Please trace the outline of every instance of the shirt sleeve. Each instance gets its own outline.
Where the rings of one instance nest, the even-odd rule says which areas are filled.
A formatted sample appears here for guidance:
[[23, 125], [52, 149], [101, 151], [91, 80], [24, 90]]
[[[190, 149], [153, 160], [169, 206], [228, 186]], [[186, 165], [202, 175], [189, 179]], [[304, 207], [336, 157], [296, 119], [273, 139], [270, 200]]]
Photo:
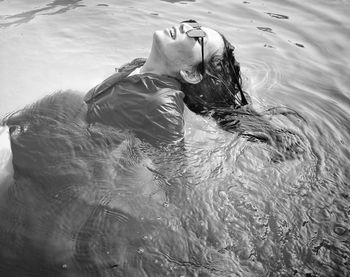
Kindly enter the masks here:
[[184, 119], [183, 115], [184, 111], [184, 101], [183, 103], [184, 94], [183, 92], [171, 89], [161, 89], [158, 94], [154, 96], [151, 100], [145, 120], [147, 122], [144, 130], [147, 131], [147, 135], [156, 142], [173, 143], [183, 139], [184, 133]]

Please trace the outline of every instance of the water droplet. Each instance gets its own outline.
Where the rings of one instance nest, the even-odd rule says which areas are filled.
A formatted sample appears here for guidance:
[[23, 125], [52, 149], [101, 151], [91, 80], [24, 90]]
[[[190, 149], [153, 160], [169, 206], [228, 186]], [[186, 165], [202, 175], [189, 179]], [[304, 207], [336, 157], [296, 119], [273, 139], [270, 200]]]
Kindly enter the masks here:
[[168, 202], [164, 202], [163, 205], [164, 207], [168, 207], [169, 205], [169, 203]]

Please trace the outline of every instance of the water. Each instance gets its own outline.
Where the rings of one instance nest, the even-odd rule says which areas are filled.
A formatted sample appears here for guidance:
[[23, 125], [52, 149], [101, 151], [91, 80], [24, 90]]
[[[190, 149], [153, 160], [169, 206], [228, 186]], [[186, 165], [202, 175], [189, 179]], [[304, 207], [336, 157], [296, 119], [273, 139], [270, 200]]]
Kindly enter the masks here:
[[[296, 131], [305, 138], [305, 153], [297, 158], [274, 163], [268, 146], [251, 143], [219, 129], [213, 121], [186, 112], [186, 161], [176, 152], [155, 154], [148, 148], [150, 158], [136, 164], [138, 171], [127, 167], [119, 179], [103, 183], [85, 176], [76, 176], [77, 170], [66, 176], [60, 176], [66, 185], [58, 187], [22, 181], [2, 195], [0, 232], [1, 276], [349, 276], [350, 208], [349, 185], [350, 102], [349, 98], [350, 36], [349, 2], [340, 0], [326, 1], [183, 1], [92, 1], [2, 0], [0, 4], [0, 73], [1, 92], [0, 114], [4, 115], [55, 91], [69, 89], [85, 92], [111, 74], [116, 67], [134, 58], [147, 56], [153, 31], [170, 26], [184, 19], [191, 18], [220, 31], [236, 46], [236, 55], [241, 64], [244, 77], [244, 88], [252, 96], [255, 109], [262, 111], [273, 106], [285, 106], [295, 109], [305, 120], [296, 117], [275, 116], [272, 121]], [[122, 161], [107, 155], [107, 150], [100, 158], [99, 176], [110, 176]], [[126, 156], [134, 145], [125, 143], [118, 151]], [[78, 158], [66, 163], [87, 170]], [[86, 177], [86, 187], [73, 182]], [[146, 169], [150, 164], [160, 171], [152, 172]], [[48, 165], [42, 165], [45, 170], [54, 170]]]

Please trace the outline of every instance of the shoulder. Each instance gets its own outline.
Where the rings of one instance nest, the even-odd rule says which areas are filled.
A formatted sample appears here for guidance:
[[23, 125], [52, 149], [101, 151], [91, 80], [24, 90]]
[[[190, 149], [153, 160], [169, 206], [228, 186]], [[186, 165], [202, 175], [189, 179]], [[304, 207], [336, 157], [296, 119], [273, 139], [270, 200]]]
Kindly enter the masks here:
[[178, 134], [182, 133], [183, 129], [184, 121], [184, 104], [183, 100], [184, 94], [182, 91], [167, 89], [162, 89], [156, 94], [155, 94], [147, 109], [147, 118], [155, 124], [155, 125], [162, 126], [170, 132], [178, 133]]
[[103, 81], [103, 82], [89, 90], [87, 94], [85, 95], [84, 100], [88, 104], [101, 97], [107, 92], [115, 85], [119, 82], [124, 79], [133, 71], [137, 68], [143, 65], [145, 61], [145, 59], [141, 58], [137, 58], [132, 61], [131, 62], [124, 65], [120, 68], [116, 69], [116, 73], [113, 74]]
[[185, 95], [182, 91], [169, 88], [163, 88], [159, 90], [158, 89], [157, 93], [153, 94], [150, 100], [153, 105], [154, 106], [158, 106], [170, 104], [175, 104], [181, 106], [185, 105], [184, 104], [183, 100]]
[[149, 124], [149, 128], [147, 128], [150, 134], [153, 134], [153, 138], [159, 141], [167, 143], [172, 143], [183, 139], [184, 133], [184, 101], [183, 103], [184, 94], [182, 91], [171, 89], [160, 89], [157, 93], [153, 95], [151, 100], [147, 108], [146, 117], [145, 115], [144, 121], [145, 125]]

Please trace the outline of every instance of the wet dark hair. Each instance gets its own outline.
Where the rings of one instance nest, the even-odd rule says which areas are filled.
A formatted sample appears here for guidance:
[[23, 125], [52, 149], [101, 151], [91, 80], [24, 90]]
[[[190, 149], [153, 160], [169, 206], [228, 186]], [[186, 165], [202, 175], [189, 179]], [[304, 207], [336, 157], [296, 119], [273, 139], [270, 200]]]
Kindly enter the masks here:
[[[224, 43], [224, 50], [222, 54], [216, 54], [212, 56], [205, 66], [206, 69], [201, 82], [197, 84], [182, 83], [182, 90], [185, 94], [184, 102], [191, 111], [204, 116], [209, 116], [213, 118], [221, 128], [229, 132], [236, 133], [241, 136], [246, 137], [251, 141], [262, 142], [272, 145], [282, 152], [284, 157], [293, 154], [299, 153], [298, 147], [302, 144], [302, 139], [292, 131], [278, 128], [272, 125], [265, 115], [271, 116], [280, 114], [286, 116], [292, 115], [304, 120], [296, 111], [291, 109], [276, 107], [268, 109], [260, 113], [254, 110], [251, 104], [250, 97], [246, 93], [242, 91], [242, 81], [239, 63], [237, 61], [234, 54], [234, 48], [226, 38], [221, 33]], [[202, 68], [202, 64], [198, 64], [198, 70]], [[248, 101], [244, 98], [248, 97]]]
[[[234, 48], [226, 38], [221, 33], [224, 43], [224, 49], [223, 54], [216, 54], [212, 56], [205, 66], [206, 70], [200, 83], [196, 84], [182, 83], [182, 90], [185, 94], [185, 98], [184, 100], [189, 109], [198, 114], [206, 115], [213, 112], [218, 109], [227, 108], [236, 109], [246, 104], [247, 104], [241, 88], [242, 79], [240, 73], [240, 65], [236, 60], [234, 54]], [[198, 70], [202, 68], [202, 64], [198, 64]]]
[[[184, 102], [191, 111], [204, 116], [210, 116], [215, 119], [219, 126], [228, 131], [233, 132], [246, 132], [246, 125], [250, 125], [254, 122], [260, 121], [261, 116], [251, 108], [249, 95], [241, 90], [242, 82], [240, 69], [240, 65], [237, 61], [234, 54], [234, 46], [226, 39], [224, 35], [220, 34], [224, 42], [224, 46], [223, 53], [213, 55], [205, 66], [206, 70], [201, 82], [197, 84], [182, 83], [182, 90], [185, 94]], [[201, 64], [199, 64], [197, 69], [201, 68]], [[251, 120], [252, 116], [255, 119]], [[249, 102], [245, 99], [248, 98]], [[244, 122], [242, 127], [242, 121]]]

